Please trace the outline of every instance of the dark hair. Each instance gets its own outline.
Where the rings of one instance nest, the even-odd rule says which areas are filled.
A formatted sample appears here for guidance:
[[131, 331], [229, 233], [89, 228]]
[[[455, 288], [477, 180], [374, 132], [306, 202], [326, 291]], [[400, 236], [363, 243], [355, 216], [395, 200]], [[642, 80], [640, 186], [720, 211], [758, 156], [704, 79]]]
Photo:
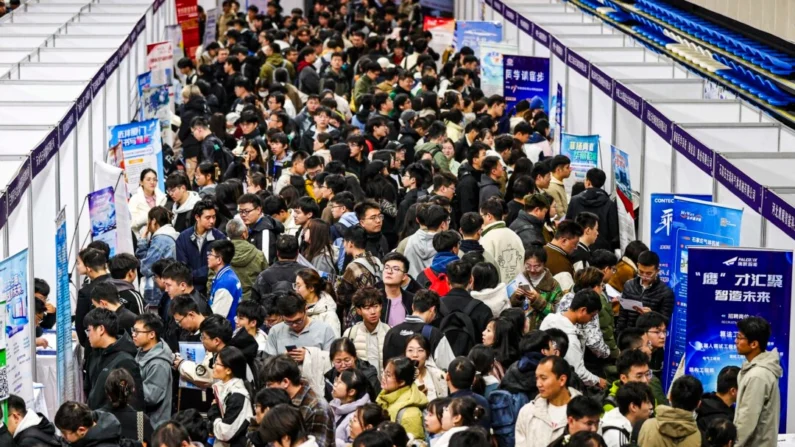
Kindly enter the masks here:
[[635, 349], [641, 347], [643, 342], [643, 338], [647, 330], [635, 327], [629, 327], [620, 332], [617, 338], [617, 345], [620, 351], [623, 351], [627, 349]]
[[670, 391], [670, 398], [672, 407], [689, 411], [695, 411], [699, 404], [703, 393], [703, 387], [700, 381], [693, 376], [688, 375], [684, 375], [674, 381]]
[[[310, 241], [306, 246], [303, 254], [309, 261], [320, 255], [325, 255], [329, 261], [331, 261], [332, 266], [336, 265], [336, 259], [334, 259], [330, 229], [329, 224], [318, 217], [310, 220], [306, 223], [306, 230], [308, 230], [310, 235]], [[326, 273], [337, 273], [335, 271]]]
[[577, 420], [579, 420], [585, 417], [600, 417], [603, 412], [602, 405], [596, 399], [582, 395], [580, 395], [572, 398], [567, 405], [566, 413], [567, 417], [571, 417]]
[[365, 249], [366, 246], [367, 234], [365, 229], [359, 225], [354, 225], [347, 228], [343, 233], [343, 240], [346, 242], [350, 242], [358, 249]]
[[461, 217], [460, 222], [460, 226], [461, 232], [465, 235], [474, 235], [483, 225], [483, 219], [478, 212], [467, 212]]
[[229, 344], [231, 341], [233, 333], [233, 329], [229, 320], [221, 315], [215, 314], [206, 317], [199, 326], [200, 333], [205, 334], [207, 338], [212, 339], [218, 338], [225, 344]]
[[289, 405], [292, 403], [288, 393], [284, 389], [278, 388], [265, 388], [257, 392], [254, 403], [263, 408], [272, 408], [280, 404], [285, 404]]
[[654, 404], [655, 400], [651, 390], [648, 384], [640, 382], [628, 382], [620, 386], [616, 394], [617, 407], [622, 415], [628, 414], [632, 403], [640, 408], [644, 402], [648, 402]]
[[277, 441], [281, 441], [286, 435], [294, 443], [307, 439], [308, 431], [305, 425], [304, 419], [299, 409], [289, 404], [280, 404], [270, 409], [261, 422], [258, 429], [258, 433], [261, 441], [268, 444]]
[[385, 362], [385, 367], [390, 364], [393, 365], [395, 372], [395, 379], [397, 383], [403, 382], [405, 386], [409, 386], [414, 382], [417, 366], [414, 361], [411, 360], [404, 356], [398, 356], [390, 359]]
[[235, 254], [235, 246], [231, 240], [225, 239], [220, 240], [216, 240], [209, 243], [209, 250], [214, 253], [221, 259], [225, 266], [231, 264], [233, 258]]
[[374, 402], [370, 402], [360, 407], [355, 411], [359, 419], [361, 427], [364, 428], [368, 426], [377, 427], [383, 422], [391, 420], [386, 410]]
[[501, 364], [507, 368], [517, 357], [517, 347], [519, 344], [521, 333], [516, 331], [513, 323], [509, 319], [502, 317], [496, 317], [489, 322], [493, 324], [494, 341], [492, 347], [494, 349], [496, 358]]
[[484, 377], [490, 374], [495, 362], [495, 351], [492, 347], [481, 344], [477, 344], [471, 348], [466, 357], [473, 363], [476, 371], [476, 375], [471, 386], [471, 390], [476, 393], [482, 395], [485, 393], [486, 385], [484, 379]]
[[505, 205], [503, 200], [498, 197], [491, 197], [484, 202], [480, 204], [480, 208], [481, 214], [485, 213], [490, 215], [498, 220], [502, 220], [505, 213]]
[[393, 441], [389, 434], [374, 428], [372, 429], [366, 430], [361, 433], [353, 440], [352, 447], [393, 447], [400, 444], [393, 444]]
[[184, 186], [188, 190], [190, 190], [190, 181], [185, 173], [180, 171], [176, 171], [168, 175], [165, 182], [166, 191], [177, 187]]
[[60, 406], [55, 415], [54, 422], [57, 428], [62, 431], [76, 432], [81, 427], [88, 429], [92, 427], [95, 423], [92, 410], [85, 404], [73, 401], [67, 401]]
[[34, 292], [42, 295], [46, 297], [50, 294], [50, 287], [48, 283], [44, 280], [40, 278], [34, 278]]
[[448, 281], [451, 287], [464, 287], [469, 284], [472, 270], [472, 265], [468, 262], [461, 260], [456, 260], [447, 264], [447, 271]]
[[181, 315], [186, 316], [192, 312], [198, 315], [201, 313], [196, 302], [191, 295], [183, 294], [172, 298], [169, 308], [169, 314], [172, 316]]
[[119, 329], [118, 318], [115, 312], [109, 310], [104, 308], [94, 308], [85, 315], [83, 323], [84, 327], [88, 328], [90, 326], [95, 328], [102, 326], [109, 337], [116, 338], [118, 337]]
[[570, 310], [576, 311], [582, 308], [586, 309], [587, 313], [591, 313], [598, 312], [602, 307], [601, 299], [598, 293], [591, 289], [584, 289], [575, 293], [570, 306]]
[[109, 259], [108, 265], [112, 279], [124, 279], [128, 272], [133, 271], [137, 271], [140, 265], [139, 261], [133, 254], [127, 253], [120, 253]]
[[276, 306], [275, 313], [279, 315], [288, 317], [306, 311], [306, 300], [294, 291], [289, 291], [278, 297], [276, 301]]
[[130, 397], [134, 395], [135, 391], [135, 383], [131, 374], [125, 368], [118, 368], [111, 371], [108, 376], [104, 385], [105, 392], [111, 404], [112, 408], [117, 409], [123, 409], [127, 407]]
[[[541, 353], [542, 349], [549, 349], [552, 339], [546, 331], [538, 330], [534, 330], [523, 336], [519, 343], [519, 349], [523, 355], [534, 353]], [[521, 365], [519, 365], [519, 366], [521, 370]]]
[[738, 331], [745, 336], [749, 345], [754, 341], [758, 342], [760, 351], [763, 352], [767, 351], [768, 342], [771, 336], [771, 328], [769, 323], [763, 318], [755, 316], [754, 315], [737, 322]]
[[355, 392], [354, 401], [358, 400], [368, 393], [369, 383], [367, 379], [359, 369], [353, 368], [341, 372], [339, 376], [340, 381], [344, 383], [348, 389], [353, 389]]
[[642, 314], [637, 318], [635, 326], [644, 330], [644, 333], [650, 329], [657, 328], [667, 324], [669, 320], [661, 314], [657, 312], [652, 311], [647, 313]]
[[375, 305], [383, 305], [383, 297], [381, 291], [373, 287], [368, 286], [360, 289], [355, 292], [352, 298], [352, 303], [355, 308], [364, 308]]
[[396, 252], [392, 252], [383, 257], [383, 262], [384, 266], [388, 261], [396, 261], [400, 262], [403, 266], [405, 274], [407, 273], [410, 267], [410, 261], [403, 254]]
[[717, 386], [716, 391], [721, 394], [727, 393], [733, 388], [738, 388], [738, 381], [737, 377], [740, 370], [740, 368], [736, 366], [726, 366], [720, 370], [717, 380]]
[[414, 295], [412, 303], [412, 308], [414, 312], [426, 312], [434, 306], [438, 311], [440, 304], [440, 296], [434, 291], [426, 289], [421, 289]]
[[147, 218], [149, 220], [153, 220], [161, 227], [170, 224], [172, 216], [171, 212], [164, 207], [160, 206], [155, 206], [148, 211]]
[[231, 372], [233, 377], [241, 379], [246, 382], [248, 364], [245, 356], [239, 348], [231, 346], [225, 346], [216, 356], [215, 362], [221, 362], [224, 367], [228, 368]]
[[[181, 411], [174, 415], [173, 420], [163, 424], [154, 432], [163, 436], [166, 431], [170, 431], [177, 436], [178, 442], [171, 444], [166, 444], [170, 447], [177, 447], [181, 446], [182, 441], [190, 442], [190, 439], [207, 439], [210, 433], [209, 424], [205, 418], [195, 409], [189, 409]], [[173, 426], [173, 429], [169, 430], [168, 426]], [[153, 435], [153, 440], [157, 435]], [[187, 439], [183, 436], [188, 435]]]
[[590, 168], [586, 173], [586, 179], [591, 183], [592, 187], [599, 189], [603, 187], [606, 180], [606, 175], [604, 171], [598, 168]]
[[491, 445], [488, 434], [484, 428], [480, 426], [471, 426], [465, 430], [459, 431], [453, 434], [450, 439], [450, 445], [473, 447], [490, 447]]
[[80, 251], [78, 255], [80, 259], [85, 266], [95, 270], [104, 269], [106, 268], [107, 260], [105, 253], [99, 250], [91, 248], [85, 248]]
[[[347, 191], [344, 191], [339, 193], [335, 193], [334, 197], [329, 201], [335, 204], [339, 204], [345, 207], [348, 211], [352, 211], [355, 204], [355, 200], [353, 194]], [[335, 175], [331, 175], [326, 178], [326, 184], [331, 177], [335, 177]]]
[[304, 268], [296, 271], [296, 278], [300, 277], [304, 283], [307, 289], [313, 291], [319, 298], [324, 291], [333, 299], [336, 299], [336, 295], [331, 284], [326, 281], [314, 268]]
[[606, 444], [601, 435], [595, 432], [587, 431], [579, 431], [570, 437], [568, 442], [567, 447], [606, 447]]
[[481, 291], [487, 288], [493, 288], [497, 287], [500, 281], [500, 275], [498, 270], [493, 264], [486, 262], [479, 262], [472, 267], [471, 276], [473, 280], [473, 291]]
[[459, 245], [461, 238], [457, 232], [450, 230], [439, 232], [434, 235], [432, 241], [432, 246], [437, 253], [446, 252], [452, 252], [453, 249]]
[[596, 287], [601, 286], [604, 278], [604, 273], [600, 270], [594, 267], [589, 266], [574, 273], [574, 292], [577, 292], [581, 290], [591, 290]]
[[297, 258], [299, 249], [298, 250], [299, 245], [296, 237], [291, 235], [283, 234], [278, 237], [276, 244], [277, 258], [288, 259], [293, 259]]
[[472, 426], [478, 423], [486, 415], [486, 409], [479, 405], [477, 403], [472, 397], [468, 397], [455, 398], [451, 399], [448, 408], [451, 414], [461, 416], [461, 426]]
[[564, 220], [558, 224], [557, 228], [555, 232], [554, 239], [569, 239], [578, 238], [583, 235], [583, 228], [577, 223], [573, 221], [568, 220]]
[[163, 332], [164, 326], [162, 321], [159, 315], [150, 313], [144, 313], [137, 316], [134, 322], [140, 322], [146, 330], [151, 331], [155, 334], [155, 340], [160, 341]]
[[260, 303], [252, 300], [240, 302], [235, 313], [239, 316], [254, 321], [257, 327], [261, 326], [264, 322], [266, 317], [266, 310]]
[[636, 264], [638, 265], [651, 266], [657, 268], [659, 267], [660, 261], [659, 257], [654, 251], [646, 250], [638, 255], [638, 258]]
[[598, 249], [591, 252], [591, 256], [589, 262], [590, 266], [594, 267], [602, 271], [604, 268], [617, 266], [618, 260], [616, 256], [613, 252], [608, 250], [604, 249]]
[[550, 173], [550, 169], [548, 163], [542, 162], [538, 162], [533, 165], [530, 175], [534, 182], [539, 176], [543, 177]]
[[737, 438], [737, 429], [733, 422], [726, 418], [721, 417], [710, 422], [704, 435], [708, 447], [723, 447], [729, 444], [729, 442], [736, 442]]
[[650, 362], [650, 359], [648, 355], [639, 349], [627, 349], [621, 352], [616, 362], [616, 369], [619, 375], [628, 375], [633, 366], [648, 366]]
[[565, 356], [568, 351], [569, 344], [568, 335], [562, 330], [558, 328], [549, 328], [544, 331], [550, 336], [552, 344], [554, 342], [554, 347], [558, 350], [561, 357], [565, 357]]
[[477, 373], [474, 363], [466, 357], [462, 356], [458, 356], [449, 364], [448, 369], [449, 378], [450, 382], [455, 388], [467, 390], [471, 389]]
[[554, 172], [558, 167], [561, 167], [572, 164], [570, 158], [564, 155], [555, 155], [549, 163], [550, 172]]
[[267, 360], [261, 373], [266, 383], [271, 382], [281, 382], [286, 378], [292, 385], [299, 385], [301, 382], [301, 372], [297, 363], [290, 357], [286, 353], [272, 357]]
[[197, 169], [201, 174], [210, 176], [211, 179], [214, 183], [216, 180], [216, 168], [214, 164], [210, 162], [206, 161], [201, 163], [197, 167]]
[[208, 199], [204, 199], [197, 202], [194, 206], [192, 210], [192, 214], [195, 220], [201, 217], [204, 211], [210, 210], [218, 212], [215, 204], [212, 200]]
[[531, 245], [525, 249], [524, 262], [532, 258], [538, 259], [537, 260], [545, 265], [547, 261], [547, 254], [543, 246], [539, 245]]
[[22, 417], [26, 416], [27, 412], [26, 404], [24, 400], [20, 397], [14, 394], [10, 394], [7, 401], [8, 406], [9, 414], [13, 411], [19, 413]]
[[103, 281], [95, 284], [91, 291], [90, 297], [91, 301], [99, 302], [100, 300], [104, 300], [111, 304], [120, 304], [119, 295], [115, 285], [108, 281]]
[[584, 211], [577, 214], [574, 221], [581, 226], [583, 230], [587, 228], [592, 229], [596, 227], [599, 222], [599, 217], [595, 214], [590, 212]]
[[549, 356], [545, 357], [539, 361], [538, 365], [549, 363], [551, 363], [551, 370], [554, 375], [558, 378], [562, 376], [566, 376], [567, 378], [566, 384], [568, 385], [569, 381], [572, 376], [572, 369], [568, 362], [563, 358], [563, 355], [559, 356]]
[[629, 243], [625, 249], [623, 256], [626, 257], [636, 264], [638, 263], [638, 258], [641, 253], [650, 249], [641, 241], [638, 240], [629, 242]]
[[143, 181], [145, 178], [147, 174], [151, 173], [155, 174], [155, 177], [157, 177], [157, 173], [154, 169], [150, 168], [145, 168], [147, 169], [142, 170], [139, 177], [139, 181]]

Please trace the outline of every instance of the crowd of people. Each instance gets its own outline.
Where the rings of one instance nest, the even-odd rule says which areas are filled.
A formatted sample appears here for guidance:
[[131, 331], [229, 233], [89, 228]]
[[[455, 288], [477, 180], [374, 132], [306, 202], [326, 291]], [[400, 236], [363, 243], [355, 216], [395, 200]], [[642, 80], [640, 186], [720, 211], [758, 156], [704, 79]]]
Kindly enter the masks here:
[[[146, 169], [129, 203], [135, 252], [111, 254], [109, 245], [95, 240], [78, 253], [77, 269], [86, 280], [79, 289], [74, 323], [79, 342], [86, 351], [84, 370], [85, 403], [65, 402], [54, 416], [54, 425], [11, 395], [0, 442], [20, 446], [54, 445], [187, 447], [195, 445], [304, 447], [519, 446], [625, 447], [775, 446], [779, 424], [780, 353], [768, 349], [770, 324], [753, 315], [737, 323], [736, 348], [744, 363], [720, 370], [716, 391], [708, 393], [696, 377], [681, 374], [667, 391], [662, 386], [664, 348], [676, 298], [659, 276], [660, 258], [641, 241], [629, 242], [620, 258], [617, 204], [604, 189], [606, 172], [591, 168], [582, 183], [570, 185], [571, 160], [554, 152], [543, 99], [522, 100], [510, 111], [503, 96], [483, 96], [478, 72], [479, 62], [471, 48], [434, 52], [431, 34], [422, 30], [422, 9], [417, 2], [388, 3], [315, 0], [311, 11], [283, 12], [277, 0], [242, 12], [237, 0], [225, 0], [218, 23], [219, 39], [177, 63], [183, 85], [176, 141], [166, 160], [165, 192], [155, 171]], [[43, 329], [56, 324], [47, 281], [36, 279], [37, 325]], [[618, 296], [642, 303], [633, 309], [621, 307]]]

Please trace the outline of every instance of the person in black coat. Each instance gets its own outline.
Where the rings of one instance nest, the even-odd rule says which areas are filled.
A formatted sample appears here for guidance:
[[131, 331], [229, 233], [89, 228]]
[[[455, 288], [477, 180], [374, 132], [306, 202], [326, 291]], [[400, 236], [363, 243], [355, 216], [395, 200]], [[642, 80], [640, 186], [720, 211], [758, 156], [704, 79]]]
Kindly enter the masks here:
[[[102, 410], [112, 414], [118, 419], [121, 424], [122, 429], [121, 436], [127, 439], [138, 440], [144, 443], [144, 445], [151, 445], [151, 439], [153, 428], [149, 417], [142, 411], [137, 411], [128, 404], [130, 398], [134, 396], [136, 390], [134, 388], [134, 380], [127, 370], [120, 368], [111, 371], [102, 387], [96, 386], [103, 389], [109, 401], [102, 409]], [[141, 434], [138, 434], [139, 422], [143, 429]]]
[[92, 305], [97, 308], [105, 308], [115, 313], [117, 318], [119, 333], [125, 333], [132, 335], [132, 331], [137, 315], [122, 305], [120, 301], [119, 294], [115, 285], [109, 281], [105, 281], [98, 284], [92, 289], [91, 296]]
[[479, 204], [480, 188], [479, 184], [483, 171], [481, 171], [481, 164], [484, 158], [488, 146], [481, 142], [475, 142], [470, 148], [467, 157], [467, 162], [462, 164], [459, 169], [458, 176], [459, 181], [457, 185], [456, 192], [459, 198], [461, 216], [462, 215], [469, 212], [479, 212]]
[[280, 235], [276, 244], [276, 251], [277, 261], [261, 273], [259, 274], [252, 287], [251, 299], [260, 302], [262, 297], [267, 294], [272, 292], [275, 287], [280, 283], [289, 283], [291, 288], [295, 280], [297, 271], [306, 267], [296, 261], [298, 257], [299, 245], [296, 237], [291, 235]]
[[723, 418], [733, 421], [735, 413], [734, 406], [737, 400], [738, 382], [737, 378], [740, 368], [736, 366], [726, 366], [719, 371], [717, 383], [717, 391], [712, 393], [707, 393], [702, 396], [701, 404], [696, 411], [696, 421], [699, 429], [703, 434], [711, 423], [715, 420]]
[[574, 220], [581, 212], [592, 212], [598, 217], [599, 222], [597, 240], [589, 247], [592, 251], [599, 249], [613, 250], [619, 248], [619, 241], [618, 215], [616, 203], [610, 199], [609, 194], [602, 189], [606, 179], [606, 173], [598, 168], [592, 168], [586, 174], [585, 186], [586, 190], [572, 197], [567, 208], [566, 220]]
[[8, 410], [8, 425], [0, 428], [0, 447], [58, 447], [62, 445], [53, 425], [44, 415], [31, 411], [27, 411], [25, 402], [21, 397], [11, 394], [7, 400]]
[[91, 248], [85, 248], [79, 252], [77, 265], [78, 273], [87, 277], [89, 281], [79, 290], [76, 304], [75, 317], [75, 327], [77, 334], [79, 343], [86, 349], [90, 349], [89, 341], [86, 332], [86, 326], [84, 326], [84, 318], [93, 307], [91, 300], [91, 295], [94, 287], [99, 283], [112, 280], [110, 274], [106, 269], [107, 263], [107, 258], [104, 252]]
[[64, 434], [64, 438], [71, 447], [114, 447], [120, 445], [121, 437], [121, 425], [118, 419], [110, 413], [103, 411], [93, 411], [85, 404], [74, 402], [67, 402], [60, 407], [54, 418], [55, 426]]

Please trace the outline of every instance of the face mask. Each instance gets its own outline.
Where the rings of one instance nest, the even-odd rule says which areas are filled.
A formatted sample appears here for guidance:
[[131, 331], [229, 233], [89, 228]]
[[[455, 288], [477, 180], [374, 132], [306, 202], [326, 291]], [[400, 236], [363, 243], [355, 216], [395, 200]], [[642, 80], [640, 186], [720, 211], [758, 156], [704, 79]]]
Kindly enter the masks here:
[[258, 93], [261, 98], [266, 98], [268, 95], [268, 91], [259, 91]]

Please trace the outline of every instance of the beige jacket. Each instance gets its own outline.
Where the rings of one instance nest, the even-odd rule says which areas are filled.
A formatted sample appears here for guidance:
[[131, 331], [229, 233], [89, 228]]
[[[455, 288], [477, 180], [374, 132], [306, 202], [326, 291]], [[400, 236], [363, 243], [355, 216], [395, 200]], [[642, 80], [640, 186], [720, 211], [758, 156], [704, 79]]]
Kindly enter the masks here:
[[[551, 420], [548, 410], [549, 404], [545, 398], [538, 396], [531, 402], [522, 407], [517, 418], [515, 429], [515, 445], [525, 447], [546, 447], [554, 440], [562, 435], [567, 424], [565, 415], [561, 420], [555, 421]], [[572, 398], [582, 394], [573, 388], [568, 388], [569, 392]]]
[[553, 198], [558, 216], [565, 216], [568, 208], [568, 199], [563, 182], [558, 180], [552, 176], [549, 186], [545, 191]]
[[[387, 323], [379, 322], [374, 334], [367, 331], [362, 321], [346, 330], [343, 336], [352, 340], [356, 349], [358, 359], [365, 360], [376, 368], [380, 378], [383, 368], [383, 350], [386, 333], [391, 329]], [[375, 354], [372, 349], [368, 349], [372, 341], [378, 345]]]
[[662, 405], [658, 405], [655, 410], [656, 417], [647, 420], [641, 428], [638, 439], [638, 445], [645, 447], [701, 447], [701, 436], [693, 412]]

